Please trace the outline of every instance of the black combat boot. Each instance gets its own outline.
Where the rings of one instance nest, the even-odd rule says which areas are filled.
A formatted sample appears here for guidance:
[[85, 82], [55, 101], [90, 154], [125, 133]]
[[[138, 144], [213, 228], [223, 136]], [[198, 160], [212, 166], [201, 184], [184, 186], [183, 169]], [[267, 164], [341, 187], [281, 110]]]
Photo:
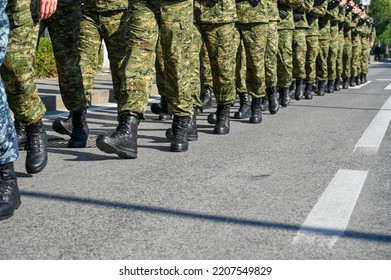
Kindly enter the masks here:
[[54, 131], [60, 134], [71, 136], [73, 128], [72, 125], [72, 112], [70, 112], [68, 116], [64, 121], [64, 119], [58, 118], [52, 123], [52, 127]]
[[203, 85], [201, 92], [200, 97], [202, 105], [201, 107], [203, 109], [201, 110], [208, 109], [212, 108], [212, 99], [213, 89], [210, 87], [206, 85], [204, 87]]
[[228, 134], [230, 130], [230, 110], [231, 104], [226, 104], [228, 105], [218, 105], [217, 108], [216, 114], [217, 120], [216, 124], [214, 128], [214, 134]]
[[0, 220], [6, 219], [11, 217], [16, 209], [18, 209], [21, 204], [20, 194], [17, 182], [17, 178], [14, 171], [13, 162], [9, 163], [0, 165]]
[[26, 125], [27, 144], [26, 145], [27, 154], [25, 163], [26, 171], [30, 174], [34, 174], [39, 172], [43, 170], [46, 165], [48, 160], [47, 151], [47, 137], [46, 132], [43, 125], [42, 120], [40, 120], [34, 124]]
[[367, 75], [363, 73], [362, 75], [361, 73], [361, 78], [362, 84], [366, 84], [367, 82]]
[[355, 77], [350, 77], [350, 85], [348, 86], [353, 87], [355, 87], [356, 83], [355, 85]]
[[252, 123], [260, 123], [262, 122], [261, 105], [261, 98], [254, 98], [252, 99], [251, 110], [251, 115], [249, 119], [249, 122]]
[[340, 91], [341, 89], [341, 78], [342, 77], [338, 76], [337, 77], [334, 84], [334, 90], [336, 91]]
[[269, 87], [271, 88], [267, 88], [266, 91], [268, 101], [269, 109], [270, 114], [276, 114], [279, 110], [279, 103], [277, 97], [277, 89], [274, 87]]
[[166, 97], [162, 96], [161, 95], [160, 103], [155, 103], [151, 104], [151, 109], [152, 113], [160, 115], [159, 116], [158, 120], [169, 120], [173, 117], [172, 116], [168, 109], [168, 100]]
[[280, 103], [282, 107], [287, 107], [289, 105], [290, 101], [289, 92], [289, 88], [281, 88], [279, 89], [280, 97]]
[[304, 80], [302, 79], [296, 79], [296, 89], [295, 94], [294, 96], [297, 101], [301, 100], [303, 96], [304, 90]]
[[16, 134], [18, 139], [18, 143], [19, 147], [23, 146], [26, 143], [27, 139], [26, 133], [25, 130], [25, 125], [23, 124], [19, 121], [15, 119], [14, 123], [16, 131]]
[[343, 83], [342, 88], [344, 89], [348, 89], [349, 87], [349, 82], [350, 84], [349, 78], [343, 78]]
[[269, 107], [269, 103], [267, 97], [268, 96], [265, 96], [261, 98], [261, 109], [262, 111], [266, 111]]
[[72, 114], [72, 124], [73, 128], [72, 132], [71, 137], [68, 143], [68, 148], [82, 148], [86, 147], [87, 142], [89, 134], [89, 129], [86, 120], [86, 109], [84, 109], [80, 111], [73, 111]]
[[327, 87], [327, 93], [334, 93], [335, 84], [335, 80], [328, 80]]
[[178, 116], [174, 115], [172, 126], [172, 129], [173, 139], [170, 146], [170, 150], [173, 152], [184, 152], [188, 150], [188, 128], [191, 117], [192, 116]]
[[318, 93], [316, 93], [320, 96], [324, 96], [326, 92], [326, 88], [327, 80], [321, 80], [323, 81], [319, 81], [318, 86]]
[[[196, 120], [196, 116], [197, 115], [193, 114], [190, 119], [188, 127], [188, 131], [187, 138], [189, 141], [197, 141], [198, 139], [198, 133]], [[174, 135], [171, 127], [166, 130], [166, 138], [171, 141], [175, 140], [174, 139]]]
[[361, 85], [361, 79], [360, 75], [356, 76], [355, 77], [355, 83], [357, 86]]
[[306, 99], [311, 99], [313, 98], [313, 94], [312, 87], [313, 89], [313, 84], [311, 84], [307, 83], [305, 88], [304, 97]]
[[139, 119], [136, 117], [129, 114], [123, 114], [119, 116], [119, 123], [117, 127], [116, 131], [109, 136], [103, 135], [99, 135], [96, 140], [96, 144], [99, 149], [104, 152], [109, 154], [114, 153], [118, 155], [119, 157], [129, 159], [133, 159], [137, 158], [137, 131], [139, 123]]
[[295, 97], [296, 87], [296, 80], [293, 80], [289, 88], [289, 95], [290, 99], [293, 99]]
[[234, 114], [234, 118], [237, 119], [242, 119], [246, 118], [250, 115], [250, 111], [249, 96], [247, 93], [240, 93], [239, 95], [240, 103], [240, 107], [238, 111]]

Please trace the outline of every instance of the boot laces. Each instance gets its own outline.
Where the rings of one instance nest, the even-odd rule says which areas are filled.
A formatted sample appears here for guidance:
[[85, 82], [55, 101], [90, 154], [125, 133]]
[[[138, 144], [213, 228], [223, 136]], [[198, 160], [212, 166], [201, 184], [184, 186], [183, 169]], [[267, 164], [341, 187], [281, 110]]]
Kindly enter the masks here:
[[40, 151], [42, 139], [41, 138], [41, 129], [39, 125], [31, 125], [27, 127], [29, 131], [28, 136], [28, 150], [32, 151], [36, 151], [38, 152]]
[[129, 134], [130, 132], [130, 123], [129, 116], [127, 115], [120, 115], [119, 120], [119, 124], [118, 124], [116, 132], [122, 134]]

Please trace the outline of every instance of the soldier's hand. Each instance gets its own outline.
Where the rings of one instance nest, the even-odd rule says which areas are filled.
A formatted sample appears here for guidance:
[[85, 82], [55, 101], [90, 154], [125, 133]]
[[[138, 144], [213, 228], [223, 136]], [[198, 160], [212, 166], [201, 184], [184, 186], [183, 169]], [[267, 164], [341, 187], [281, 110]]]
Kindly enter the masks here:
[[39, 20], [46, 19], [48, 18], [56, 11], [57, 7], [57, 0], [39, 0], [38, 11]]

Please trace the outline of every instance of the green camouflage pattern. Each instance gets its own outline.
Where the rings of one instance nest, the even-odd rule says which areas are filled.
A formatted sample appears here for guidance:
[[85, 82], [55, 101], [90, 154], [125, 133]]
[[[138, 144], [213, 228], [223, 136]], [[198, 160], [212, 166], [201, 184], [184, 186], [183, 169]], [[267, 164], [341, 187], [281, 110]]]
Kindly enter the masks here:
[[293, 32], [293, 50], [292, 48], [293, 54], [293, 77], [296, 79], [305, 79], [306, 75], [306, 71], [305, 67], [306, 59], [307, 48], [306, 39], [306, 33], [305, 29], [301, 28], [296, 28]]
[[352, 45], [351, 36], [349, 32], [349, 36], [344, 35], [344, 41], [343, 60], [343, 65], [342, 78], [350, 78], [351, 76], [351, 69], [352, 49]]
[[259, 0], [259, 1], [258, 5], [254, 7], [249, 1], [238, 2], [236, 5], [237, 15], [237, 22], [244, 24], [247, 23], [267, 23], [269, 22], [268, 15], [268, 8], [267, 1], [265, 0]]
[[245, 51], [243, 43], [243, 40], [240, 40], [240, 42], [237, 53], [236, 60], [236, 72], [235, 77], [236, 75], [236, 93], [239, 94], [247, 93], [246, 80], [246, 62]]
[[306, 61], [306, 80], [308, 84], [314, 84], [316, 80], [316, 61], [319, 51], [319, 41], [318, 36], [308, 36], [307, 34], [306, 39], [307, 46]]
[[337, 59], [339, 48], [339, 31], [338, 24], [333, 24], [332, 22], [330, 29], [330, 36], [329, 51], [327, 61], [328, 59], [328, 80], [334, 80], [337, 76], [336, 66], [337, 64]]
[[319, 4], [314, 2], [314, 4], [310, 11], [306, 14], [307, 21], [309, 25], [309, 27], [306, 32], [307, 32], [307, 36], [319, 36], [318, 18], [323, 16], [326, 15], [328, 2], [324, 0], [324, 2]]
[[1, 68], [1, 76], [4, 82], [10, 107], [13, 112], [16, 119], [25, 124], [35, 123], [43, 117], [46, 111], [45, 106], [38, 95], [38, 90], [35, 83], [35, 74], [33, 66], [33, 58], [35, 55], [39, 28], [39, 24], [37, 14], [37, 1], [25, 0], [9, 0], [6, 10], [9, 17], [10, 23], [9, 43], [5, 59]]
[[314, 4], [314, 0], [304, 0], [302, 4], [300, 5], [292, 5], [293, 11], [293, 13], [298, 12], [302, 14], [302, 18], [299, 20], [294, 19], [295, 29], [302, 28], [306, 29], [310, 27], [309, 26], [307, 20], [306, 13], [310, 11]]
[[191, 87], [190, 60], [193, 55], [191, 47], [193, 38], [193, 1], [174, 1], [140, 0], [131, 2], [129, 8], [129, 15], [125, 29], [125, 40], [129, 43], [124, 63], [124, 73], [121, 85], [121, 90], [118, 100], [118, 114], [129, 114], [143, 118], [150, 94], [156, 55], [156, 46], [159, 34], [164, 60], [165, 78], [166, 82], [165, 87], [169, 103], [168, 108], [174, 115], [183, 116], [193, 115], [193, 107]]
[[319, 40], [319, 51], [318, 56], [316, 62], [316, 70], [317, 78], [320, 82], [321, 81], [327, 80], [328, 76], [328, 59], [330, 40], [328, 39], [324, 40]]
[[218, 24], [225, 23], [232, 23], [237, 21], [236, 5], [235, 0], [194, 0], [194, 12], [195, 20], [198, 24], [203, 23], [203, 24], [208, 23]]
[[65, 106], [69, 111], [79, 111], [83, 109], [87, 106], [87, 102], [84, 92], [82, 73], [79, 63], [78, 54], [79, 35], [81, 16], [81, 11], [79, 1], [73, 1], [73, 5], [59, 5], [56, 11], [49, 19], [43, 20], [40, 23], [40, 35], [47, 27], [51, 38], [58, 76], [59, 86], [62, 99]]
[[[98, 12], [117, 11], [124, 10], [128, 8], [128, 1], [133, 1], [131, 0], [83, 0], [85, 8], [90, 9], [96, 10]], [[73, 0], [69, 0], [67, 1], [71, 1]]]
[[268, 29], [266, 38], [267, 38], [265, 54], [265, 79], [266, 87], [268, 88], [277, 87], [277, 64], [278, 44], [278, 40], [279, 36], [277, 28], [277, 21], [269, 21]]
[[278, 30], [292, 30], [296, 27], [295, 26], [293, 18], [293, 11], [292, 7], [294, 6], [298, 6], [302, 5], [303, 1], [304, 0], [279, 0], [278, 3], [278, 8], [279, 10], [284, 9], [284, 10], [287, 14], [288, 15], [284, 18], [283, 19], [280, 15], [280, 20], [278, 24]]
[[213, 80], [211, 67], [207, 49], [206, 46], [207, 45], [203, 42], [202, 42], [200, 58], [201, 68], [201, 85], [204, 86], [209, 86], [207, 87], [213, 88]]
[[338, 50], [336, 62], [336, 76], [342, 77], [343, 65], [343, 59], [344, 41], [344, 31], [342, 27], [339, 31], [338, 36]]
[[270, 22], [276, 22], [280, 21], [279, 13], [278, 8], [278, 4], [277, 6], [278, 0], [267, 0], [268, 14], [269, 23]]
[[360, 64], [361, 59], [360, 59], [362, 51], [361, 44], [361, 38], [360, 34], [356, 33], [352, 33], [352, 47], [351, 66], [351, 76], [358, 76], [361, 72], [361, 62]]
[[292, 54], [292, 50], [293, 30], [289, 29], [278, 30], [279, 36], [278, 44], [277, 63], [277, 76], [278, 80], [277, 85], [281, 88], [287, 88], [291, 85], [292, 79], [293, 63]]

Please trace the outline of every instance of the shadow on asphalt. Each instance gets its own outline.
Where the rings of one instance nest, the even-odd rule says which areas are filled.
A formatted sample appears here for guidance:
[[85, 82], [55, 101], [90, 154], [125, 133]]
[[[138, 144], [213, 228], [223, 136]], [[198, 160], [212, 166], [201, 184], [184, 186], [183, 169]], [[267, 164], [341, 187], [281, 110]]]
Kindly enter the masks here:
[[141, 212], [159, 215], [207, 221], [244, 226], [283, 230], [308, 232], [328, 236], [340, 236], [343, 238], [348, 238], [376, 242], [387, 243], [391, 243], [391, 235], [373, 233], [357, 231], [342, 231], [338, 229], [333, 229], [314, 227], [302, 227], [299, 225], [273, 222], [267, 221], [246, 219], [242, 218], [236, 218], [227, 216], [219, 215], [206, 214], [188, 211], [175, 210], [167, 208], [149, 206], [101, 200], [78, 197], [67, 196], [47, 193], [27, 191], [23, 191], [20, 195], [32, 198], [39, 199], [52, 200], [61, 202], [72, 203], [125, 210]]

